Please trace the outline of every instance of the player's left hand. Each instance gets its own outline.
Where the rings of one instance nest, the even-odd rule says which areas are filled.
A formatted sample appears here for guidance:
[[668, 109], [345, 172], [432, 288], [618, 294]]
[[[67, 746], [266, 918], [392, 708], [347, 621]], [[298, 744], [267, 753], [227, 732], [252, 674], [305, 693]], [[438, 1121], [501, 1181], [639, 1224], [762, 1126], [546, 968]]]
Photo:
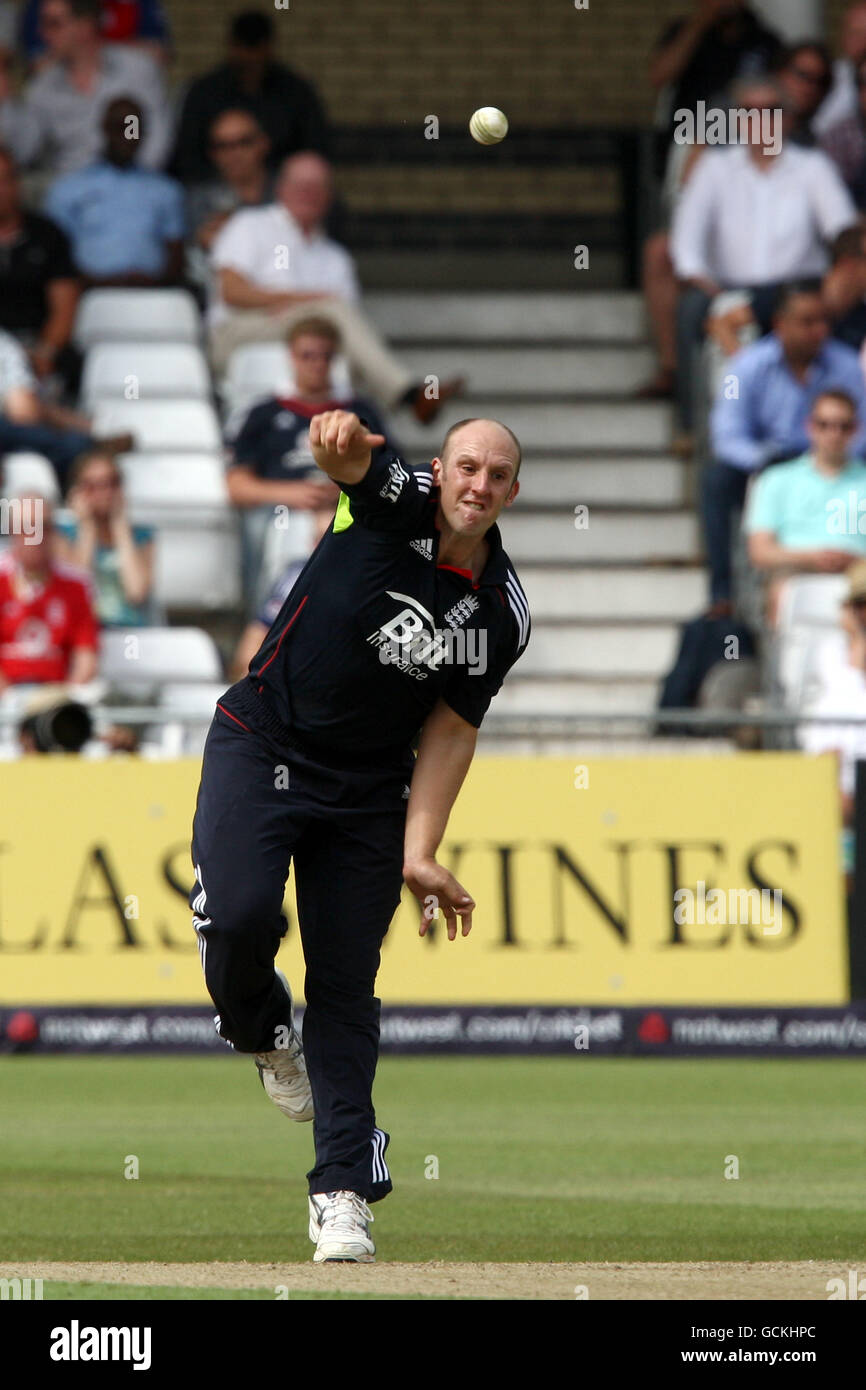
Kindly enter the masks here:
[[470, 933], [475, 902], [463, 887], [449, 871], [432, 858], [404, 866], [404, 880], [424, 909], [419, 927], [419, 935], [424, 936], [441, 909], [444, 916], [449, 940], [455, 940], [457, 933], [457, 918], [461, 920], [461, 934], [465, 937]]

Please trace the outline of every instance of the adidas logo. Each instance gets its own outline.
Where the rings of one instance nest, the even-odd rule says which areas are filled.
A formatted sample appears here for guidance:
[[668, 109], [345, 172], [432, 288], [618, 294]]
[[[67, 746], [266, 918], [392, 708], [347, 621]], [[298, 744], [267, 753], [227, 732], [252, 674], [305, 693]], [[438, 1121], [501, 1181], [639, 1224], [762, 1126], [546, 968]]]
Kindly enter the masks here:
[[414, 549], [426, 559], [432, 561], [433, 557], [433, 538], [421, 539], [416, 538], [410, 542], [411, 547]]

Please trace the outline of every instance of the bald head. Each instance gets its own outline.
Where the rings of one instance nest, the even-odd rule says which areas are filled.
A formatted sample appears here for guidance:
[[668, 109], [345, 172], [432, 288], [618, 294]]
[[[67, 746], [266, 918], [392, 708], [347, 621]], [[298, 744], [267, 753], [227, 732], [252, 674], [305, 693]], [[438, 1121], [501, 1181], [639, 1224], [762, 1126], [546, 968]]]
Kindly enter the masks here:
[[304, 232], [308, 234], [321, 225], [329, 209], [333, 194], [333, 183], [331, 167], [323, 157], [311, 150], [292, 155], [284, 161], [280, 169], [277, 191], [277, 196]]
[[456, 423], [450, 427], [444, 438], [440, 455], [443, 463], [447, 463], [450, 455], [456, 453], [460, 447], [471, 446], [478, 442], [501, 450], [513, 462], [514, 468], [511, 482], [516, 481], [519, 472], [522, 456], [520, 443], [514, 433], [505, 425], [498, 421], [483, 417], [470, 417]]

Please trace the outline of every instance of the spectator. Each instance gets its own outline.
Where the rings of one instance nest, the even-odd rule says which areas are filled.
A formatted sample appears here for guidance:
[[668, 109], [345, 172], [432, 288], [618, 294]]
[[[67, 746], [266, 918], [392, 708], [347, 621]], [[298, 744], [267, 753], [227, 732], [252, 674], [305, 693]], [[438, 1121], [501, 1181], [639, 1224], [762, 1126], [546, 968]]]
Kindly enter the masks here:
[[860, 62], [866, 58], [866, 0], [855, 0], [848, 7], [844, 15], [841, 37], [842, 56], [835, 62], [833, 72], [833, 85], [814, 123], [814, 128], [821, 137], [835, 124], [855, 114], [857, 106], [857, 96], [855, 82], [855, 71]]
[[[822, 721], [799, 726], [798, 743], [809, 754], [835, 753], [838, 760], [839, 784], [842, 818], [842, 861], [850, 892], [855, 865], [853, 826], [857, 761], [866, 760], [866, 561], [856, 561], [847, 571], [848, 594], [842, 606], [841, 625], [846, 639], [843, 655], [835, 643], [823, 642], [817, 653], [815, 676], [817, 690], [808, 712]], [[834, 716], [840, 719], [838, 725], [826, 722]]]
[[374, 409], [361, 398], [338, 401], [331, 385], [331, 364], [339, 348], [339, 335], [327, 320], [308, 316], [290, 328], [287, 338], [295, 389], [289, 398], [271, 396], [253, 406], [240, 422], [230, 421], [226, 436], [229, 447], [228, 493], [231, 501], [243, 511], [244, 587], [248, 603], [254, 608], [279, 571], [291, 560], [308, 556], [312, 548], [312, 514], [327, 508], [332, 517], [340, 491], [322, 476], [314, 461], [309, 444], [309, 423], [313, 416], [329, 409], [348, 409], [368, 421], [371, 432], [386, 433]]
[[219, 288], [210, 311], [211, 350], [215, 368], [222, 374], [234, 348], [246, 342], [277, 340], [315, 304], [314, 313], [331, 321], [338, 331], [351, 368], [364, 377], [370, 389], [388, 407], [409, 403], [418, 419], [426, 423], [432, 420], [446, 400], [460, 390], [463, 382], [442, 383], [434, 397], [421, 385], [416, 384], [356, 307], [360, 296], [354, 263], [345, 248], [326, 237], [321, 228], [332, 197], [332, 178], [329, 164], [315, 153], [306, 152], [287, 159], [278, 177], [276, 203], [237, 212], [215, 238], [212, 258]]
[[831, 266], [823, 280], [823, 297], [831, 320], [833, 337], [859, 352], [866, 339], [866, 230], [859, 226], [840, 233], [833, 246]]
[[789, 284], [780, 294], [771, 334], [736, 353], [711, 413], [710, 430], [713, 461], [705, 470], [702, 488], [702, 506], [706, 545], [711, 577], [711, 617], [727, 616], [731, 611], [731, 523], [734, 512], [742, 506], [749, 477], [771, 462], [800, 457], [810, 444], [806, 423], [815, 399], [830, 387], [848, 391], [856, 405], [859, 427], [849, 446], [858, 458], [866, 452], [866, 388], [856, 352], [828, 338], [829, 324], [818, 281]]
[[[160, 0], [101, 0], [99, 21], [100, 37], [107, 43], [127, 44], [139, 49], [161, 64], [167, 62], [170, 55], [170, 36], [168, 26]], [[40, 31], [40, 12], [42, 0], [26, 0], [20, 27], [21, 47], [29, 63], [38, 66], [46, 53], [44, 38]]]
[[146, 127], [140, 106], [128, 97], [118, 97], [107, 105], [102, 122], [105, 139], [104, 158], [88, 167], [62, 177], [49, 189], [44, 209], [71, 238], [73, 258], [87, 286], [152, 286], [177, 284], [183, 270], [184, 201], [181, 186], [167, 176], [135, 165]]
[[748, 536], [748, 556], [754, 568], [768, 573], [771, 578], [769, 616], [774, 622], [779, 585], [789, 573], [842, 573], [857, 559], [866, 557], [866, 525], [862, 532], [857, 522], [866, 509], [866, 464], [850, 457], [849, 446], [858, 429], [857, 403], [846, 391], [830, 389], [815, 396], [807, 423], [811, 449], [800, 457], [764, 470], [755, 480], [750, 492], [744, 528]]
[[79, 295], [79, 286], [65, 233], [47, 218], [23, 209], [17, 168], [10, 153], [0, 148], [0, 328], [13, 335], [28, 354], [30, 368], [41, 384], [57, 380], [68, 396], [76, 396], [80, 373], [81, 358], [71, 339]]
[[866, 57], [855, 66], [856, 106], [850, 114], [826, 129], [821, 139], [821, 148], [832, 159], [845, 183], [859, 211], [866, 211]]
[[682, 288], [677, 311], [678, 400], [682, 426], [692, 429], [692, 385], [690, 365], [695, 344], [700, 340], [710, 301], [723, 289], [750, 289], [755, 317], [765, 330], [779, 284], [797, 278], [822, 274], [828, 263], [826, 244], [857, 219], [856, 209], [834, 166], [823, 153], [785, 143], [779, 136], [775, 114], [783, 102], [777, 84], [764, 80], [741, 84], [734, 95], [737, 108], [762, 112], [761, 119], [748, 122], [748, 144], [708, 150], [699, 162], [677, 208], [672, 235], [672, 260]]
[[[68, 471], [75, 457], [98, 442], [90, 435], [88, 421], [40, 401], [36, 388], [37, 384], [29, 368], [23, 350], [11, 336], [0, 330], [0, 455], [21, 451], [31, 451], [44, 455], [54, 467], [61, 490], [65, 488]], [[132, 436], [125, 434], [102, 439], [102, 447], [113, 453], [133, 448]]]
[[25, 497], [14, 500], [39, 523], [17, 529], [7, 550], [0, 554], [0, 691], [12, 684], [54, 682], [87, 683], [97, 672], [98, 629], [87, 576], [55, 560], [53, 522], [50, 506], [44, 498]]
[[97, 616], [102, 627], [129, 627], [153, 625], [157, 620], [152, 594], [153, 576], [154, 536], [151, 528], [130, 523], [126, 511], [121, 470], [113, 456], [94, 449], [80, 456], [73, 465], [67, 502], [75, 516], [57, 523], [59, 558], [91, 575], [95, 588]]
[[768, 71], [781, 52], [781, 42], [775, 33], [765, 26], [742, 0], [699, 0], [692, 14], [669, 22], [657, 43], [650, 65], [650, 80], [657, 93], [669, 88], [669, 120], [665, 132], [667, 149], [670, 145], [677, 112], [697, 110], [699, 101], [710, 105], [723, 103], [732, 82]]
[[211, 283], [209, 254], [216, 236], [235, 211], [242, 207], [257, 207], [274, 201], [273, 179], [267, 165], [269, 142], [255, 116], [249, 111], [236, 108], [226, 110], [214, 119], [210, 130], [208, 146], [217, 175], [209, 182], [196, 185], [188, 191], [187, 218], [190, 241], [187, 258], [188, 272], [192, 280], [210, 295], [214, 291]]
[[12, 100], [9, 73], [0, 66], [0, 137], [22, 166], [39, 165], [55, 176], [83, 168], [98, 159], [102, 142], [102, 115], [106, 103], [115, 97], [134, 92], [146, 116], [148, 134], [141, 151], [141, 163], [148, 168], [161, 168], [167, 150], [168, 114], [161, 76], [153, 58], [126, 45], [104, 44], [99, 37], [100, 0], [41, 0], [40, 24], [51, 60], [28, 84], [22, 100]]
[[[276, 619], [297, 579], [306, 564], [306, 558], [300, 558], [290, 562], [275, 582], [255, 615], [247, 625], [241, 635], [231, 661], [230, 680], [240, 680], [247, 674], [250, 663], [260, 648], [265, 636]], [[333, 505], [312, 512], [311, 553], [332, 522], [334, 516]]]
[[814, 120], [832, 85], [832, 60], [826, 45], [817, 41], [807, 40], [789, 46], [778, 55], [774, 70], [783, 95], [785, 112], [784, 137], [788, 142], [808, 148], [814, 147], [818, 141], [814, 128]]
[[660, 226], [648, 237], [643, 249], [642, 284], [659, 366], [650, 380], [636, 394], [644, 398], [670, 398], [674, 394], [677, 360], [676, 337], [677, 284], [670, 252], [669, 228], [677, 201], [702, 147], [673, 142], [675, 124], [684, 111], [696, 113], [700, 101], [711, 107], [725, 103], [728, 86], [738, 78], [768, 70], [781, 51], [781, 41], [744, 5], [724, 0], [699, 0], [691, 16], [674, 20], [665, 27], [650, 60], [650, 82], [658, 94], [660, 107], [658, 155], [655, 172], [663, 182], [661, 191]]
[[270, 141], [270, 154], [275, 166], [299, 150], [314, 150], [327, 153], [327, 127], [324, 109], [313, 86], [273, 58], [274, 18], [258, 11], [244, 11], [230, 21], [226, 62], [193, 82], [185, 96], [170, 170], [187, 185], [211, 181], [215, 172], [208, 137], [215, 118], [226, 109], [245, 108], [253, 113]]
[[[839, 234], [831, 247], [831, 265], [822, 280], [822, 298], [829, 317], [832, 336], [858, 352], [866, 339], [866, 230], [858, 225], [846, 229]], [[707, 323], [707, 333], [721, 348], [724, 355], [731, 356], [759, 333], [752, 306], [752, 296], [747, 292], [726, 292], [713, 301]]]

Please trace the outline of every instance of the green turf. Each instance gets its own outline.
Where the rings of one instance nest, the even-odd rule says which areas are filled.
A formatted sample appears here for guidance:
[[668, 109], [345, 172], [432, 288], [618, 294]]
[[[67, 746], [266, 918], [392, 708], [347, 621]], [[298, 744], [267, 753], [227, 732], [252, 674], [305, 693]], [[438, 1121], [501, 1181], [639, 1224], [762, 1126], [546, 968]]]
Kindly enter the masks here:
[[[382, 1259], [479, 1261], [866, 1259], [866, 1208], [863, 1201], [864, 1069], [856, 1060], [662, 1060], [602, 1059], [580, 1055], [551, 1059], [384, 1059], [376, 1093], [379, 1120], [393, 1135], [389, 1158], [397, 1190], [377, 1211], [374, 1232]], [[288, 1123], [266, 1100], [247, 1058], [89, 1058], [16, 1056], [0, 1062], [0, 1260], [304, 1261], [309, 1259], [304, 1175], [312, 1160], [312, 1127]], [[126, 1155], [139, 1158], [139, 1180], [123, 1178]], [[739, 1158], [739, 1180], [723, 1177], [728, 1154]], [[429, 1156], [439, 1159], [439, 1179], [424, 1178]]]

